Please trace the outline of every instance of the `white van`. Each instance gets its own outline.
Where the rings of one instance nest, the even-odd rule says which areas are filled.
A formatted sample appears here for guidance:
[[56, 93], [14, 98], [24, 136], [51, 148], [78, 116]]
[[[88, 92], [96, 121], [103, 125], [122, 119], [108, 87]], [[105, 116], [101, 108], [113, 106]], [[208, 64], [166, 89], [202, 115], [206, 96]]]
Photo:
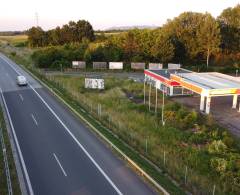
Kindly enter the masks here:
[[26, 86], [27, 85], [27, 81], [26, 77], [25, 77], [21, 75], [22, 76], [17, 76], [17, 84], [20, 86]]

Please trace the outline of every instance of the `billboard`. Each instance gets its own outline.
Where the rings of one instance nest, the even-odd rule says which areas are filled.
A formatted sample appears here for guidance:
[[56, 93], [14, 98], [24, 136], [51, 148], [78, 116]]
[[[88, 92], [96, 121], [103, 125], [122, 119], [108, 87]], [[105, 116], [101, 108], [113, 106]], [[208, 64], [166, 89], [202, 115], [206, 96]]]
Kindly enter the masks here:
[[85, 78], [85, 88], [96, 89], [104, 89], [104, 79], [90, 78]]
[[93, 69], [107, 69], [107, 62], [93, 62]]
[[161, 70], [163, 68], [163, 64], [157, 63], [149, 63], [149, 70]]
[[86, 67], [86, 62], [84, 61], [72, 61], [72, 68], [77, 69], [85, 69]]
[[140, 70], [141, 69], [145, 69], [145, 63], [136, 62], [138, 63], [136, 63], [132, 62], [131, 65], [131, 69]]
[[123, 69], [123, 62], [109, 62], [109, 69]]
[[169, 63], [168, 65], [168, 69], [180, 69], [181, 68], [181, 64], [175, 64]]

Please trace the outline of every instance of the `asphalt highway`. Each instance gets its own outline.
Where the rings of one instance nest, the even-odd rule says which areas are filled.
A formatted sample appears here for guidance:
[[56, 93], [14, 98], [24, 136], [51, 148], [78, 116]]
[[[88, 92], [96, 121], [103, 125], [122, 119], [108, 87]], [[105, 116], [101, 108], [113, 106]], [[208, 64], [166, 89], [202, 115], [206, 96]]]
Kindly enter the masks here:
[[[100, 140], [80, 121], [63, 105], [35, 80], [17, 65], [5, 56], [0, 53], [0, 88], [8, 117], [21, 165], [28, 194], [45, 195], [88, 195], [92, 194], [101, 195], [115, 194], [144, 195], [149, 195], [157, 193], [135, 173]], [[19, 87], [16, 83], [16, 76], [23, 75], [27, 77], [29, 85], [25, 87]]]

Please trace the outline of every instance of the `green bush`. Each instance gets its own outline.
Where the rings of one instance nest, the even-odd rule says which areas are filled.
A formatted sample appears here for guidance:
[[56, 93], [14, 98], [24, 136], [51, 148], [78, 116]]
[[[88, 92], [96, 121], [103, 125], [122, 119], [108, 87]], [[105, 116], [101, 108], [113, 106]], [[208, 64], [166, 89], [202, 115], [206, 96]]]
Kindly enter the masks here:
[[222, 154], [226, 153], [227, 149], [227, 147], [223, 142], [222, 140], [214, 140], [213, 142], [209, 144], [208, 148], [208, 152], [214, 154]]

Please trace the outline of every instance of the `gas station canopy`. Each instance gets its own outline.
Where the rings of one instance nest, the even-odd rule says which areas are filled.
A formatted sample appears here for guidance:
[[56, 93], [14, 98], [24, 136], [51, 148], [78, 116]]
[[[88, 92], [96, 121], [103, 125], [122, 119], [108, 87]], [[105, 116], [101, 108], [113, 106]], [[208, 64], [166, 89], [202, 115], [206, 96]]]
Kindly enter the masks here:
[[[180, 69], [172, 69], [150, 70], [144, 70], [145, 76], [145, 81], [151, 81], [155, 82], [155, 87], [165, 92], [167, 87], [167, 95], [171, 96], [182, 95], [186, 95], [187, 93], [184, 93], [184, 90], [188, 90], [188, 94], [195, 93], [199, 94], [201, 97], [200, 106], [200, 110], [204, 111], [208, 114], [210, 110], [211, 97], [218, 96], [233, 96], [233, 108], [237, 108], [238, 99], [238, 95], [240, 95], [240, 78], [227, 75], [216, 72], [212, 72], [200, 73], [194, 72], [184, 69], [178, 68]], [[206, 100], [206, 106], [205, 103], [205, 98]]]
[[181, 86], [193, 91], [196, 93], [205, 95], [206, 96], [220, 96], [229, 95], [240, 94], [240, 81], [236, 80], [236, 78], [234, 77], [219, 73], [215, 72], [205, 73], [196, 73], [192, 72], [194, 73], [182, 73], [175, 75], [171, 75], [171, 79], [179, 83]]

